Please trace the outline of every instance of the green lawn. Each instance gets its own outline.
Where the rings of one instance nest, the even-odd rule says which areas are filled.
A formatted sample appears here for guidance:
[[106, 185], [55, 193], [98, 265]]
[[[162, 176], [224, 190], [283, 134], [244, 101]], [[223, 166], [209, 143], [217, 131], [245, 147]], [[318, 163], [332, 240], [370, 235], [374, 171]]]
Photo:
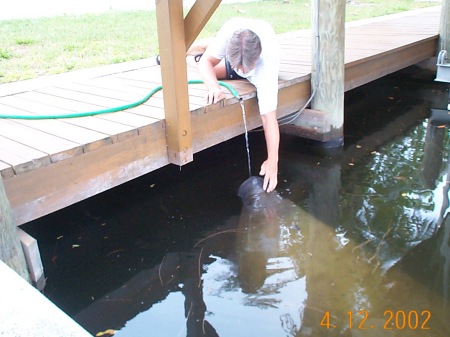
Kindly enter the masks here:
[[[74, 16], [69, 15], [50, 18], [7, 20], [0, 21], [0, 84], [91, 67], [145, 58], [158, 54], [158, 48], [155, 11], [116, 12], [111, 11], [103, 14], [94, 14]], [[201, 34], [201, 38], [211, 37], [220, 27], [225, 20], [234, 16], [245, 16], [264, 19], [270, 21], [277, 33], [309, 28], [311, 15], [310, 10], [311, 0], [264, 0], [259, 2], [241, 3], [220, 6]], [[435, 1], [401, 0], [358, 0], [347, 3], [346, 14], [347, 21], [384, 15], [424, 7], [440, 5]]]

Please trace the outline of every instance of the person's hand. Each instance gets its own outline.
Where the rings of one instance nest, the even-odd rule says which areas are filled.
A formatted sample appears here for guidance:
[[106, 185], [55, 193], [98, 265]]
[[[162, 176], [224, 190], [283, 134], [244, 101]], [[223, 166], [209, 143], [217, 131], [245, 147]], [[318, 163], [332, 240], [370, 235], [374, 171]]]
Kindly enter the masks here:
[[208, 92], [206, 99], [206, 104], [213, 104], [217, 103], [222, 100], [225, 99], [226, 96], [224, 91], [220, 90], [212, 90]]
[[263, 187], [263, 188], [266, 192], [270, 192], [274, 190], [276, 188], [277, 184], [278, 164], [276, 161], [272, 161], [266, 160], [261, 166], [260, 175], [264, 176]]

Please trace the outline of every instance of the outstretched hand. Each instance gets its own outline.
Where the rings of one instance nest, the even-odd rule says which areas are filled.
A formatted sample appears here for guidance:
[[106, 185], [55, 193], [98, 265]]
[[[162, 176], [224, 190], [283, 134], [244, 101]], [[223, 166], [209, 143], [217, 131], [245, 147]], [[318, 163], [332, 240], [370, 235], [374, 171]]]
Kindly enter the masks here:
[[213, 104], [217, 103], [222, 100], [225, 99], [226, 96], [224, 91], [220, 90], [212, 90], [214, 91], [209, 91], [206, 98], [206, 104]]
[[278, 164], [279, 163], [275, 162], [274, 163], [267, 160], [261, 165], [261, 169], [259, 174], [264, 177], [263, 185], [263, 189], [267, 192], [269, 192], [273, 191], [276, 187], [278, 182], [277, 178], [278, 170]]

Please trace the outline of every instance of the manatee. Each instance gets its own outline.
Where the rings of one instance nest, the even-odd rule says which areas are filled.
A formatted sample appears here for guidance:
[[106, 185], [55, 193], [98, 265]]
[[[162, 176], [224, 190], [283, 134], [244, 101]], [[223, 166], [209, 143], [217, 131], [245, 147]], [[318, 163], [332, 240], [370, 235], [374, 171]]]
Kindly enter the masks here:
[[275, 190], [271, 192], [266, 192], [263, 188], [263, 178], [256, 176], [252, 176], [241, 184], [238, 190], [238, 195], [241, 199], [243, 203], [244, 207], [249, 208], [255, 209], [266, 208], [273, 205], [280, 203], [282, 199], [279, 195]]

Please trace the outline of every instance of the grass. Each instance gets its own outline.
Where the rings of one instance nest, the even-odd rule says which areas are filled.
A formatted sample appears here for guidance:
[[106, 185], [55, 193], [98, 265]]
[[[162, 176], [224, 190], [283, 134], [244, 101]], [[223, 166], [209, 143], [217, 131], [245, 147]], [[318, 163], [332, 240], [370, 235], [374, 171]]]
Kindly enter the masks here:
[[[158, 54], [156, 20], [155, 11], [142, 11], [124, 12], [112, 11], [101, 14], [69, 15], [46, 18], [10, 20], [0, 21], [0, 84], [103, 65], [123, 62], [150, 57]], [[202, 32], [199, 38], [207, 38], [212, 36], [228, 18], [235, 16], [245, 16], [264, 19], [270, 22], [277, 33], [309, 28], [311, 16], [310, 9], [311, 0], [263, 0], [259, 2], [241, 3], [220, 6]], [[434, 1], [402, 0], [357, 0], [346, 4], [346, 21], [350, 21], [389, 14], [413, 9], [437, 5], [441, 3]]]

